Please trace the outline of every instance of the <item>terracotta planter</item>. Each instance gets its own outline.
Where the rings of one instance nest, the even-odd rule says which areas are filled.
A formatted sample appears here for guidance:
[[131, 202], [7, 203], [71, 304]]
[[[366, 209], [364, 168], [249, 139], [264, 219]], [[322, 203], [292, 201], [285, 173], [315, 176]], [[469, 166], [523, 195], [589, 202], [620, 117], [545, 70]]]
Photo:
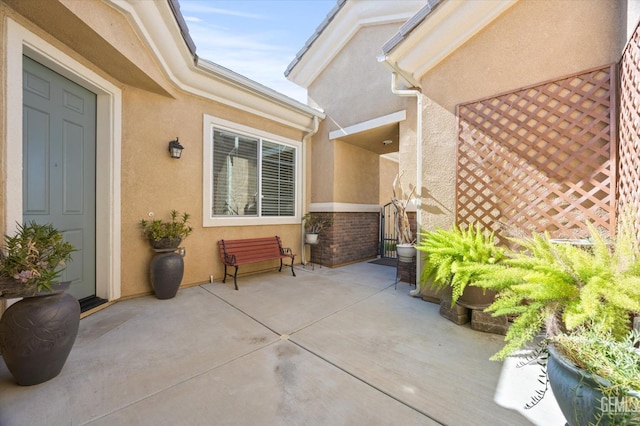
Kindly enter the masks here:
[[464, 290], [462, 295], [457, 299], [457, 304], [470, 309], [484, 309], [493, 303], [495, 299], [496, 292], [469, 285], [467, 285]]
[[0, 349], [9, 370], [18, 384], [27, 386], [42, 383], [55, 377], [61, 372], [77, 336], [80, 316], [80, 307], [78, 301], [71, 295], [64, 293], [50, 293], [44, 295], [24, 298], [10, 306], [0, 318]]

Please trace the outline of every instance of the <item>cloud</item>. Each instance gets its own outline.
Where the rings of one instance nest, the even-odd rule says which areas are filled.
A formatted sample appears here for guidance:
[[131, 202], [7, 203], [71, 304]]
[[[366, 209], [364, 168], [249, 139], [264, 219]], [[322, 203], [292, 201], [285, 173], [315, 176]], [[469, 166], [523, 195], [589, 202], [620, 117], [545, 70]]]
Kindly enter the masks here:
[[213, 14], [253, 19], [267, 19], [267, 17], [263, 15], [228, 9], [218, 8], [195, 2], [181, 2], [180, 7], [181, 13], [186, 16], [187, 13], [206, 14]]
[[[299, 101], [306, 103], [306, 91], [284, 78], [284, 71], [299, 50], [298, 43], [292, 43], [290, 28], [267, 23], [272, 20], [265, 14], [260, 14], [255, 11], [247, 12], [239, 12], [227, 8], [213, 7], [203, 2], [181, 1], [181, 10], [188, 24], [190, 34], [195, 42], [197, 55], [206, 60], [211, 61]], [[212, 14], [230, 16], [227, 18], [212, 17]]]

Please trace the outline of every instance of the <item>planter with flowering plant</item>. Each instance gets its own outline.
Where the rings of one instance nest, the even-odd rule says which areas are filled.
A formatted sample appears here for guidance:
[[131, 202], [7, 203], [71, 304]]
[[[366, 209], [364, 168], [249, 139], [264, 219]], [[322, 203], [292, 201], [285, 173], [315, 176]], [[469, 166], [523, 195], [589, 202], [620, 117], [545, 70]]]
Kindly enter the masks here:
[[15, 236], [5, 236], [5, 247], [0, 256], [0, 298], [24, 298], [9, 307], [0, 319], [0, 350], [9, 370], [19, 385], [34, 385], [51, 379], [59, 374], [66, 361], [77, 335], [80, 316], [80, 307], [78, 301], [72, 296], [64, 292], [70, 283], [59, 283], [59, 279], [74, 250], [71, 244], [64, 241], [62, 233], [51, 225], [31, 222], [19, 226]]
[[176, 295], [181, 283], [184, 272], [184, 261], [185, 249], [178, 247], [183, 239], [190, 235], [193, 230], [188, 223], [190, 215], [185, 212], [181, 214], [176, 210], [172, 210], [170, 214], [171, 219], [167, 222], [159, 219], [149, 220], [142, 219], [139, 223], [144, 238], [148, 240], [155, 254], [150, 263], [150, 282], [158, 299], [171, 299]]

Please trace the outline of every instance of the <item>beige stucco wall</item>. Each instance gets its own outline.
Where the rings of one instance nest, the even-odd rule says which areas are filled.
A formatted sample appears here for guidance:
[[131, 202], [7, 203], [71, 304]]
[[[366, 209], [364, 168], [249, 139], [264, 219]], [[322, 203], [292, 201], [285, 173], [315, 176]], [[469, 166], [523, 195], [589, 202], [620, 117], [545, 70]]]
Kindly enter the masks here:
[[[613, 0], [601, 1], [523, 1], [517, 3], [487, 27], [450, 55], [421, 79], [421, 86], [424, 97], [423, 126], [423, 195], [422, 226], [430, 230], [438, 226], [449, 227], [455, 221], [455, 189], [456, 131], [455, 108], [457, 104], [476, 100], [617, 61], [624, 44], [624, 14], [622, 2]], [[401, 158], [401, 168], [410, 167], [411, 159], [407, 156]]]
[[398, 172], [398, 162], [384, 157], [379, 157], [379, 204], [382, 206], [390, 202], [393, 194], [392, 184]]
[[450, 55], [422, 79], [421, 84], [424, 93], [445, 108], [453, 112], [456, 104], [482, 98], [583, 70], [615, 62], [619, 59], [624, 40], [623, 11], [619, 0], [593, 1], [575, 1], [567, 0], [545, 1], [524, 1], [518, 2], [487, 27]]
[[335, 185], [334, 194], [334, 201], [339, 202], [363, 204], [377, 204], [379, 196], [379, 155], [363, 149], [338, 141], [335, 142], [334, 173], [334, 180], [340, 184]]
[[[125, 91], [123, 106], [122, 197], [122, 247], [131, 250], [131, 255], [123, 256], [122, 282], [133, 295], [149, 290], [146, 282], [147, 266], [152, 254], [139, 234], [138, 222], [152, 212], [159, 218], [167, 218], [172, 209], [190, 212], [195, 231], [181, 244], [186, 248], [184, 285], [208, 281], [212, 273], [217, 281], [222, 278], [223, 269], [217, 251], [217, 240], [224, 239], [249, 238], [260, 236], [280, 235], [284, 244], [300, 254], [300, 225], [227, 227], [203, 228], [202, 207], [203, 200], [202, 167], [203, 162], [202, 137], [203, 113], [263, 130], [295, 140], [302, 140], [302, 133], [267, 120], [247, 114], [230, 107], [176, 91], [173, 99], [132, 88]], [[171, 159], [167, 152], [167, 143], [177, 135], [185, 149], [180, 160]], [[269, 263], [243, 266], [243, 272], [267, 268]]]
[[[57, 13], [63, 22], [78, 24], [78, 33], [73, 33], [68, 26], [42, 23], [48, 27], [45, 31], [29, 19], [42, 20], [40, 8], [17, 8], [28, 17], [0, 2], [0, 18], [3, 26], [5, 17], [10, 16], [31, 31], [114, 84], [122, 90], [121, 251], [121, 293], [123, 298], [150, 293], [152, 289], [148, 280], [148, 266], [153, 252], [142, 238], [138, 223], [152, 211], [156, 218], [167, 219], [171, 209], [189, 212], [194, 232], [182, 244], [186, 248], [184, 286], [207, 282], [212, 274], [215, 280], [221, 280], [223, 268], [219, 259], [216, 242], [221, 239], [279, 235], [285, 245], [300, 253], [301, 225], [226, 227], [206, 228], [202, 227], [203, 179], [203, 113], [266, 131], [290, 139], [301, 141], [304, 135], [302, 131], [182, 91], [174, 86], [121, 14], [101, 1], [86, 0], [81, 2], [62, 0], [62, 3], [47, 2], [48, 19], [55, 22]], [[178, 136], [185, 147], [183, 157], [178, 160], [170, 159], [167, 150], [168, 142]], [[99, 57], [84, 57], [87, 37], [104, 46]], [[275, 266], [276, 262], [245, 266], [241, 271], [248, 272]], [[0, 152], [4, 152], [7, 141], [4, 127], [0, 127]], [[6, 81], [6, 65], [3, 61], [0, 78]], [[0, 209], [6, 209], [4, 194], [0, 194]], [[113, 69], [109, 64], [115, 61], [126, 69]], [[7, 170], [2, 157], [3, 173]], [[4, 85], [0, 92], [4, 97]]]
[[[336, 202], [349, 203], [377, 204], [379, 200], [379, 177], [378, 156], [368, 153], [361, 149], [350, 148], [343, 142], [329, 140], [329, 132], [410, 108], [411, 101], [391, 94], [390, 72], [375, 59], [381, 53], [381, 46], [399, 29], [400, 23], [362, 27], [308, 88], [310, 103], [319, 105], [327, 115], [317, 135], [313, 137], [313, 162], [311, 174], [311, 202], [316, 203]], [[368, 167], [363, 170], [356, 170], [362, 167]]]
[[625, 34], [627, 40], [634, 32], [638, 24], [640, 17], [640, 0], [626, 0], [626, 30]]

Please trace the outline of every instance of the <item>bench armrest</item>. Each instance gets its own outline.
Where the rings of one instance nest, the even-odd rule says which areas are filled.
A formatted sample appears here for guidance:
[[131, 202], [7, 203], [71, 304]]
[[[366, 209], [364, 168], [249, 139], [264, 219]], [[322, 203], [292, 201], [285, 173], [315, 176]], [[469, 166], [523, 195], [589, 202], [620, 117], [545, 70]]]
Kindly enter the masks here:
[[236, 263], [236, 256], [233, 254], [230, 255], [226, 253], [224, 255], [224, 263], [230, 265], [235, 265]]
[[283, 248], [281, 247], [280, 249], [281, 255], [292, 256], [292, 250], [289, 248]]

